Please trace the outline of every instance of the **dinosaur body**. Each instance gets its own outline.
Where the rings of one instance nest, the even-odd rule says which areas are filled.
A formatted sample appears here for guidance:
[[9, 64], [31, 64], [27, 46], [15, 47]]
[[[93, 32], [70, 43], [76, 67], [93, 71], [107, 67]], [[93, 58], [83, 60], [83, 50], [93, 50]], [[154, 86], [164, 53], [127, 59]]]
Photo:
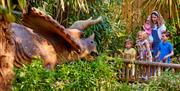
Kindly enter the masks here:
[[56, 60], [57, 62], [56, 54], [53, 47], [50, 43], [50, 42], [45, 39], [46, 38], [41, 37], [33, 32], [32, 29], [25, 27], [25, 26], [13, 23], [11, 25], [11, 29], [13, 32], [13, 38], [15, 45], [16, 52], [15, 55], [15, 60], [14, 62], [15, 66], [20, 67], [24, 64], [31, 63], [32, 58], [35, 56], [40, 56], [42, 59], [47, 60], [50, 62], [44, 61], [48, 63], [44, 63], [47, 64], [49, 63], [53, 65], [53, 67], [54, 67]]
[[[94, 43], [91, 43], [92, 40], [93, 42], [94, 36], [95, 35], [93, 35], [88, 38], [76, 40], [81, 44], [83, 50], [81, 51], [77, 51], [66, 41], [60, 36], [59, 36], [56, 34], [45, 36], [37, 34], [39, 33], [34, 33], [33, 30], [22, 25], [21, 25], [13, 23], [11, 25], [11, 29], [13, 32], [13, 39], [16, 46], [15, 46], [16, 51], [15, 56], [15, 63], [14, 61], [15, 66], [20, 67], [24, 64], [31, 63], [32, 58], [35, 56], [40, 56], [44, 61], [44, 65], [48, 67], [50, 67], [50, 69], [53, 69], [57, 63], [61, 63], [69, 61], [72, 61], [87, 56], [87, 54], [90, 54], [91, 50], [93, 51], [91, 52], [96, 52], [96, 47]], [[88, 49], [88, 46], [92, 46], [92, 49]], [[65, 30], [65, 31], [69, 32], [69, 30]]]
[[44, 67], [50, 69], [54, 69], [56, 65], [56, 64], [66, 62], [73, 61], [80, 58], [87, 58], [91, 57], [95, 55], [96, 57], [97, 53], [96, 46], [94, 42], [94, 34], [93, 34], [87, 38], [83, 38], [80, 36], [84, 34], [82, 30], [86, 29], [88, 26], [96, 24], [102, 21], [102, 18], [101, 18], [94, 20], [89, 20], [85, 22], [83, 21], [77, 22], [70, 27], [71, 28], [66, 28], [61, 25], [55, 20], [52, 17], [45, 14], [37, 9], [33, 8], [32, 7], [31, 12], [23, 14], [22, 23], [23, 24], [10, 23], [6, 22], [6, 20], [1, 19], [2, 15], [0, 15], [0, 70], [0, 91], [3, 91], [10, 90], [11, 84], [14, 77], [14, 73], [13, 70], [14, 64], [16, 67], [20, 67], [24, 64], [28, 64], [32, 62], [32, 57], [37, 56], [41, 57], [44, 61], [43, 60]]

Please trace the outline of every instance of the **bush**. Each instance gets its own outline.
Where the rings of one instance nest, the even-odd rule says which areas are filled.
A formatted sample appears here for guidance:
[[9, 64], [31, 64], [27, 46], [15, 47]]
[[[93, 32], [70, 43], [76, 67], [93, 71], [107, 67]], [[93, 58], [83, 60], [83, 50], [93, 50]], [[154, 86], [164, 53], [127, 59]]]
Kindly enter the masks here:
[[116, 58], [112, 60], [112, 57], [111, 60], [105, 55], [103, 53], [101, 56], [97, 58], [98, 59], [93, 62], [89, 62], [80, 60], [78, 60], [75, 62], [67, 63], [56, 66], [58, 67], [53, 71], [45, 70], [42, 65], [42, 60], [38, 59], [35, 59], [33, 63], [31, 65], [27, 65], [23, 67], [20, 69], [15, 69], [16, 74], [16, 78], [13, 83], [13, 90], [16, 91], [32, 91], [36, 90], [41, 91], [62, 90], [76, 90], [80, 91], [85, 90], [98, 90], [103, 91], [105, 90], [112, 91], [124, 88], [123, 86], [119, 87], [121, 85], [118, 81], [117, 74], [117, 69], [120, 67], [116, 65], [121, 65], [122, 63], [121, 59]]
[[176, 73], [175, 75], [172, 71], [165, 71], [162, 76], [161, 76], [154, 80], [150, 81], [150, 82], [144, 89], [144, 90], [149, 91], [180, 91], [180, 73]]
[[20, 69], [15, 69], [16, 74], [16, 78], [13, 83], [13, 90], [16, 91], [54, 91], [58, 90], [69, 91], [73, 90], [82, 91], [87, 90], [94, 91], [98, 90], [99, 91], [133, 91], [131, 90], [140, 91], [179, 91], [180, 89], [180, 73], [175, 74], [172, 72], [167, 72], [169, 71], [164, 72], [162, 76], [161, 76], [156, 79], [152, 80], [147, 84], [138, 83], [134, 84], [129, 83], [125, 82], [119, 82], [118, 75], [118, 70], [123, 66], [122, 62], [120, 58], [112, 58], [105, 55], [107, 54], [103, 54], [97, 58], [94, 62], [89, 62], [81, 60], [77, 60], [76, 62], [66, 63], [57, 66], [57, 67], [54, 71], [50, 71], [43, 68], [42, 63], [40, 59], [35, 59], [33, 63], [31, 65], [27, 65], [23, 67]]
[[55, 80], [55, 72], [53, 71], [47, 70], [46, 71], [43, 67], [42, 63], [40, 59], [35, 59], [33, 63], [31, 65], [27, 65], [19, 69], [15, 69], [16, 74], [16, 78], [14, 82], [13, 83], [14, 87], [13, 88], [14, 91], [29, 91], [42, 90], [40, 91], [45, 90], [51, 90], [53, 88], [52, 84]]

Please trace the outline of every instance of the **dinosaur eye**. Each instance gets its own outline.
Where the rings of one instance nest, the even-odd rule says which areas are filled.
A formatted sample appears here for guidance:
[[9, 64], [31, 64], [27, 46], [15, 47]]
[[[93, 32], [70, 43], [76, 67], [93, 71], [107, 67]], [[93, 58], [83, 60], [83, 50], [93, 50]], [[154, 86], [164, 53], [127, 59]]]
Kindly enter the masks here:
[[94, 43], [92, 40], [91, 43]]

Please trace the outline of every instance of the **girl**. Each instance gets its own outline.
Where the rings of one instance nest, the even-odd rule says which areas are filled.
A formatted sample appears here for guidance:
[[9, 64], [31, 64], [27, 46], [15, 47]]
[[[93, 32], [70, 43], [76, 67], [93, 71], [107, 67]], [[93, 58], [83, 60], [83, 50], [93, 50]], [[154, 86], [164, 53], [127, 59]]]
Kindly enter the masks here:
[[[145, 31], [139, 31], [137, 37], [138, 37], [137, 40], [137, 45], [138, 49], [139, 59], [141, 61], [147, 61], [152, 62], [152, 54], [151, 54], [149, 41], [147, 39], [147, 35]], [[143, 71], [142, 78], [145, 80], [149, 79], [148, 78], [147, 74], [149, 74], [146, 72], [150, 72], [150, 71], [149, 67], [148, 69], [146, 69], [148, 67], [145, 67], [145, 70], [144, 68]]]
[[152, 55], [150, 49], [150, 45], [147, 39], [147, 35], [146, 32], [142, 31], [139, 31], [137, 37], [137, 42], [136, 40], [138, 49], [139, 59], [141, 61], [148, 61], [152, 62]]
[[153, 11], [150, 16], [151, 20], [150, 18], [152, 29], [152, 33], [153, 41], [152, 45], [153, 53], [153, 57], [155, 57], [157, 55], [158, 49], [159, 44], [161, 40], [161, 36], [162, 32], [164, 32], [166, 30], [165, 23], [162, 17], [157, 11]]
[[144, 31], [148, 34], [151, 34], [152, 30], [150, 19], [150, 15], [146, 20], [143, 26]]
[[152, 29], [150, 19], [150, 15], [146, 20], [143, 26], [144, 31], [147, 33], [149, 42], [150, 42], [151, 45], [153, 41], [153, 39], [151, 33], [152, 35]]

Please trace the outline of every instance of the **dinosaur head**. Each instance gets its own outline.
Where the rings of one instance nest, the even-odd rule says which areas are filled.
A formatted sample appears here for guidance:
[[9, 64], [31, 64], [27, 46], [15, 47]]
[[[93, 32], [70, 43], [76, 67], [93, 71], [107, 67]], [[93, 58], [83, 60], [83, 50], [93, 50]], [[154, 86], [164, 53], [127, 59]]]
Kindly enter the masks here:
[[80, 54], [81, 58], [84, 58], [89, 60], [93, 59], [93, 58], [98, 56], [98, 51], [97, 53], [96, 45], [94, 39], [95, 35], [93, 33], [92, 35], [87, 38], [86, 38], [82, 40], [82, 44], [84, 45], [84, 50], [81, 54], [81, 56]]

